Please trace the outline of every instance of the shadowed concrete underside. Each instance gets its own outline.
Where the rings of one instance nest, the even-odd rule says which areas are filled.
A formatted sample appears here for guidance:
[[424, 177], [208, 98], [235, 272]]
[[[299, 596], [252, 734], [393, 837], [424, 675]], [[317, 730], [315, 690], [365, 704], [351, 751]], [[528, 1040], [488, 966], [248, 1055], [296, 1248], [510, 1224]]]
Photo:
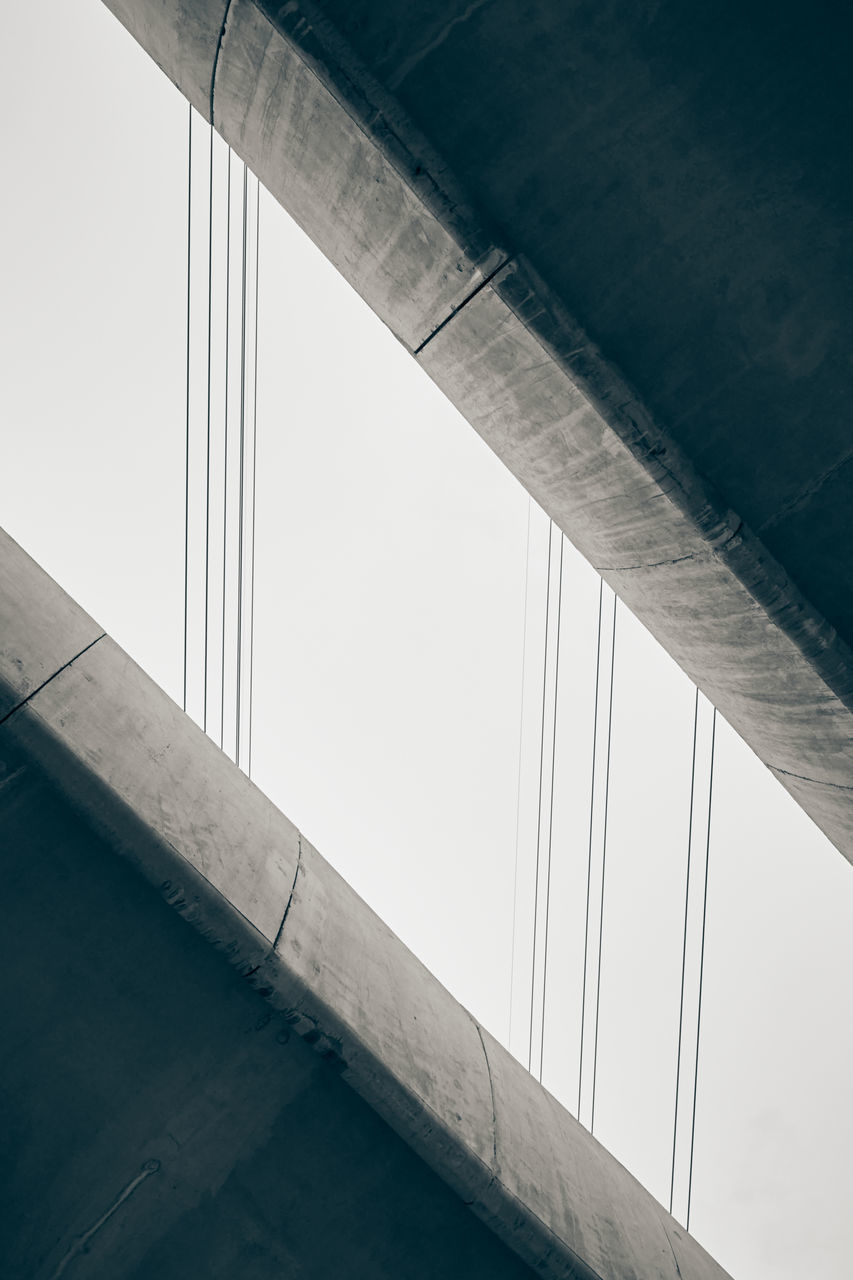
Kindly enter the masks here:
[[844, 124], [853, 106], [845, 56], [848, 17], [836, 6], [805, 26], [798, 8], [748, 0], [703, 13], [679, 4], [474, 2], [411, 6], [400, 0], [229, 0], [106, 0], [110, 7], [413, 353], [495, 451], [849, 859], [853, 854], [853, 521], [853, 467], [847, 422], [853, 390], [849, 301], [852, 238]]
[[436, 1278], [613, 1277], [658, 1280], [725, 1280], [724, 1273], [624, 1169], [451, 997], [257, 789], [74, 603], [6, 535], [0, 534], [0, 853], [3, 874], [0, 1087], [4, 1116], [4, 1156], [0, 1170], [0, 1270], [7, 1280], [197, 1277], [260, 1280], [275, 1276]]

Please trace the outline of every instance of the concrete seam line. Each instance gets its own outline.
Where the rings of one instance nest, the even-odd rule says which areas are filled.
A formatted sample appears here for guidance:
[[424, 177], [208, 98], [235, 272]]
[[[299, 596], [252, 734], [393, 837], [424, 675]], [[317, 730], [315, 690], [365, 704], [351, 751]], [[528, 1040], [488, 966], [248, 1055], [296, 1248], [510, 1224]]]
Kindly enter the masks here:
[[223, 17], [218, 37], [212, 65], [209, 100], [210, 120], [211, 126], [215, 127], [214, 120], [214, 98], [216, 77], [221, 49], [232, 4], [232, 0], [227, 0], [226, 8]]
[[493, 1167], [494, 1176], [497, 1176], [497, 1119], [494, 1088], [490, 1063], [482, 1031], [479, 1023], [475, 1023], [479, 1039], [482, 1047], [488, 1075], [492, 1108], [492, 1133]]
[[297, 851], [297, 863], [289, 896], [287, 901], [279, 928], [277, 932], [270, 951], [270, 956], [275, 954], [284, 931], [286, 920], [292, 904], [297, 881], [302, 865], [302, 846], [301, 833], [297, 833], [298, 848]]
[[49, 684], [67, 669], [97, 643], [106, 637], [106, 632], [99, 635], [33, 690], [21, 701], [17, 704], [0, 719], [0, 726], [6, 722], [22, 708], [28, 704], [31, 700]]
[[663, 1219], [659, 1219], [664, 1235], [671, 1251], [676, 1268], [677, 1276], [681, 1280], [681, 1274], [679, 1262], [667, 1228], [666, 1223]]
[[469, 293], [427, 336], [412, 353], [417, 357], [424, 349], [465, 307], [475, 297], [494, 280], [497, 275], [513, 262], [513, 258], [510, 254], [479, 282]]

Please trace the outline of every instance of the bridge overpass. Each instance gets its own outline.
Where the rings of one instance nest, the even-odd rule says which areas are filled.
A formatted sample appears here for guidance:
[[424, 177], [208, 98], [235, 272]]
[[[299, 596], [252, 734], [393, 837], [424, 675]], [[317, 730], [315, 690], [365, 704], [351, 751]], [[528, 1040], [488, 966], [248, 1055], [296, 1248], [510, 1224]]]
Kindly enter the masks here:
[[[846, 389], [844, 192], [837, 171], [846, 84], [831, 16], [806, 36], [793, 20], [742, 6], [707, 27], [674, 7], [534, 6], [522, 16], [501, 2], [411, 14], [403, 5], [126, 2], [109, 5], [369, 301], [503, 459], [845, 853], [851, 857]], [[723, 1273], [682, 1229], [449, 997], [259, 793], [11, 542], [2, 551], [2, 818], [9, 879], [2, 1087], [19, 1114], [5, 1196], [17, 1224], [6, 1265], [11, 1276], [340, 1274], [721, 1277]]]
[[846, 10], [825, 5], [806, 27], [799, 7], [732, 0], [705, 13], [678, 4], [441, 2], [421, 10], [399, 1], [107, 0], [113, 11], [413, 353], [500, 457], [846, 856], [853, 854], [850, 802], [853, 753], [851, 454], [846, 423], [853, 385], [848, 297], [851, 280], [850, 192], [844, 126], [853, 106], [846, 62], [851, 20]]
[[3, 1274], [9, 1280], [99, 1277], [365, 1277], [549, 1277], [725, 1280], [725, 1273], [680, 1226], [425, 969], [259, 790], [7, 535], [0, 535], [0, 811], [5, 889], [0, 1084], [8, 1115], [0, 1196], [4, 1207]]

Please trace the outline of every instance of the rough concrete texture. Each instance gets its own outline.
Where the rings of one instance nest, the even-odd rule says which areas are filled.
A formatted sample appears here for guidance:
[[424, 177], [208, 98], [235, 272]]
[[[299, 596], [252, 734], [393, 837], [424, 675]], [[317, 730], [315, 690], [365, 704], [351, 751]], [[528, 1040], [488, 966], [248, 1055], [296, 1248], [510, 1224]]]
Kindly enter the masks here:
[[408, 1277], [629, 1277], [651, 1280], [724, 1280], [724, 1273], [617, 1162], [451, 997], [255, 787], [107, 637], [97, 638], [71, 660], [61, 645], [54, 671], [43, 675], [51, 636], [73, 634], [85, 642], [96, 627], [5, 534], [0, 542], [0, 637], [4, 705], [14, 707], [0, 726], [0, 846], [4, 881], [0, 1085], [10, 1123], [0, 1181], [0, 1272], [11, 1280], [116, 1276], [147, 1277]]
[[189, 98], [212, 114], [215, 125], [434, 377], [489, 443], [846, 855], [853, 858], [853, 522], [853, 466], [846, 421], [853, 390], [848, 298], [851, 274], [850, 193], [844, 164], [851, 83], [843, 54], [849, 14], [839, 9], [804, 27], [799, 9], [747, 0], [702, 14], [678, 4], [438, 3], [236, 0], [146, 0], [131, 7], [107, 1]]

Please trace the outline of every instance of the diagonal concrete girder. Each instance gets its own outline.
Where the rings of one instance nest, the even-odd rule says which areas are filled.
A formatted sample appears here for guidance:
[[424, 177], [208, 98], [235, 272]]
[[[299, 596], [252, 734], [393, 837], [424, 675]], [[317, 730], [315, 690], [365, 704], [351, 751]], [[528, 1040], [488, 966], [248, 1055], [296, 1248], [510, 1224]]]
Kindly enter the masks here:
[[850, 91], [833, 58], [834, 23], [812, 25], [808, 38], [774, 5], [772, 19], [758, 0], [701, 20], [690, 5], [538, 4], [520, 10], [508, 0], [415, 7], [394, 0], [341, 4], [336, 0], [107, 0], [108, 5], [406, 345], [476, 429], [848, 858], [853, 857], [853, 527], [844, 418], [853, 390], [841, 282], [851, 276], [842, 189], [836, 180], [839, 96]]
[[416, 1280], [520, 1280], [533, 1274], [561, 1280], [725, 1280], [725, 1273], [617, 1162], [453, 999], [257, 788], [13, 541], [0, 531], [0, 865], [3, 874], [0, 1096], [9, 1101], [0, 1189], [0, 1269], [7, 1280], [122, 1277], [128, 1280], [265, 1280], [274, 1275], [365, 1280], [387, 1275]]

